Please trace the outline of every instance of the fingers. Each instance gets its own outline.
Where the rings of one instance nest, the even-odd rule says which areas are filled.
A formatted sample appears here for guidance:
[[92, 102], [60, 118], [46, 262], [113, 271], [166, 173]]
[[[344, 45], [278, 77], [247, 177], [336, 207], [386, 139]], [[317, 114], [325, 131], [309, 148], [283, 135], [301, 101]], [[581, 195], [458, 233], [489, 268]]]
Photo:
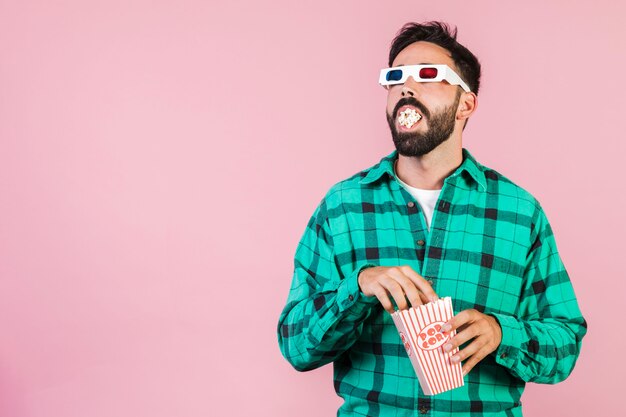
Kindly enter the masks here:
[[475, 354], [471, 355], [468, 360], [464, 363], [462, 367], [463, 375], [467, 375], [471, 369], [490, 353], [488, 349], [483, 348], [478, 350]]
[[[414, 306], [421, 305], [438, 299], [437, 295], [430, 284], [420, 275], [415, 272], [410, 266], [402, 266], [400, 267], [396, 267], [388, 268], [387, 275], [393, 278], [402, 288], [411, 305]], [[404, 298], [399, 305], [397, 302], [399, 308], [403, 309], [400, 305], [405, 305]]]
[[[450, 363], [455, 364], [465, 361], [462, 367], [463, 375], [465, 375], [477, 364], [491, 352], [486, 346], [485, 337], [477, 337], [474, 341], [458, 352], [450, 358]], [[450, 343], [443, 347], [445, 351], [451, 351]]]
[[437, 301], [438, 297], [429, 282], [425, 280], [422, 276], [416, 273], [413, 269], [408, 266], [403, 266], [399, 268], [405, 276], [406, 275], [413, 283], [425, 296], [429, 301]]
[[[452, 363], [457, 363], [465, 360], [473, 355], [477, 352], [483, 347], [483, 343], [479, 340], [475, 340], [463, 349], [459, 351], [453, 356], [450, 359]], [[455, 348], [445, 349], [445, 346], [444, 350], [448, 352]]]
[[464, 310], [459, 313], [446, 323], [441, 329], [445, 332], [449, 332], [453, 330], [456, 330], [465, 325], [473, 321], [474, 317], [474, 312], [478, 312], [475, 310]]
[[[405, 294], [412, 306], [420, 305], [423, 304], [420, 294], [418, 290], [409, 277], [404, 274], [401, 268], [389, 268], [388, 275], [393, 278], [396, 282], [400, 284]], [[401, 310], [400, 304], [397, 303], [398, 306]]]
[[405, 296], [405, 290], [401, 283], [393, 277], [385, 276], [380, 279], [379, 283], [391, 294], [399, 309], [407, 309], [408, 305]]
[[466, 374], [478, 363], [497, 348], [501, 339], [501, 329], [494, 318], [472, 309], [460, 312], [442, 327], [442, 331], [447, 332], [457, 329], [457, 334], [448, 341], [443, 347], [445, 352], [450, 352], [456, 348], [466, 343], [472, 341], [468, 345], [454, 355], [450, 359], [453, 364], [465, 361], [463, 365], [463, 373]]
[[458, 332], [453, 338], [451, 338], [447, 344], [451, 344], [451, 349], [448, 349], [448, 351], [452, 350], [455, 348], [459, 347], [470, 340], [480, 335], [480, 329], [475, 325], [469, 326], [462, 331]]
[[406, 300], [404, 287], [397, 281], [393, 278], [388, 276], [381, 276], [375, 285], [374, 293], [385, 310], [391, 314], [395, 312], [391, 299], [392, 297], [399, 309], [407, 309], [408, 305]]
[[422, 303], [422, 304], [426, 304], [430, 302], [431, 302], [425, 294], [421, 292], [419, 292], [420, 299]]
[[367, 296], [376, 296], [385, 310], [391, 313], [395, 312], [394, 311], [392, 299], [400, 310], [407, 309], [409, 305], [414, 306], [421, 305], [428, 302], [437, 300], [438, 298], [431, 286], [427, 281], [408, 266], [400, 267], [373, 267], [364, 269], [358, 277], [359, 286], [362, 292]]
[[386, 290], [382, 285], [376, 285], [374, 289], [373, 288], [373, 293], [377, 298], [385, 310], [390, 313], [390, 314], [394, 312], [394, 308], [392, 303]]
[[471, 325], [471, 321], [470, 323], [465, 323], [460, 326], [456, 329], [458, 333], [462, 331], [467, 328], [467, 327]]

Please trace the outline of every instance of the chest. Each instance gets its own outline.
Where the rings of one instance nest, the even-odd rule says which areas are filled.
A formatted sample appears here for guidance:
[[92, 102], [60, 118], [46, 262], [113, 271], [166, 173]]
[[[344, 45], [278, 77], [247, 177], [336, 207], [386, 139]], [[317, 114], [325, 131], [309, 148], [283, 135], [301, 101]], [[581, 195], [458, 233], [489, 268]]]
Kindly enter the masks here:
[[457, 201], [444, 191], [435, 205], [430, 231], [426, 226], [423, 212], [410, 196], [401, 196], [401, 200], [383, 204], [384, 210], [352, 216], [347, 237], [350, 241], [345, 247], [352, 251], [352, 257], [382, 266], [408, 265], [430, 282], [439, 296], [451, 296], [456, 311], [472, 308], [485, 312], [515, 313], [524, 280], [524, 272], [529, 246], [529, 222], [519, 213], [496, 198], [482, 195]]

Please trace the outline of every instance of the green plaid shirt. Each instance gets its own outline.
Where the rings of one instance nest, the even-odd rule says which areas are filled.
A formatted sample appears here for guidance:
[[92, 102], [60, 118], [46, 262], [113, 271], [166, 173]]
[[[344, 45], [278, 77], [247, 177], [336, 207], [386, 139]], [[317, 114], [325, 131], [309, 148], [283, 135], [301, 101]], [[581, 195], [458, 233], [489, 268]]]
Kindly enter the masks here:
[[[286, 305], [279, 319], [278, 338], [282, 354], [297, 370], [306, 371], [333, 362], [335, 390], [345, 400], [338, 412], [338, 416], [480, 416], [521, 416], [521, 396], [526, 382], [555, 383], [565, 379], [573, 369], [586, 329], [569, 277], [559, 256], [551, 228], [539, 203], [533, 196], [497, 172], [478, 163], [467, 150], [463, 148], [463, 162], [444, 182], [429, 232], [419, 205], [397, 181], [393, 167], [397, 152], [382, 159], [380, 163], [332, 187], [314, 213], [297, 248], [293, 280]], [[465, 386], [433, 396], [424, 395], [391, 317], [374, 297], [366, 297], [360, 292], [357, 280], [360, 271], [369, 266], [392, 266], [408, 265], [431, 282], [438, 295], [452, 297], [455, 313], [467, 309], [475, 309], [496, 317], [502, 328], [502, 340], [498, 349], [475, 366], [465, 378]]]

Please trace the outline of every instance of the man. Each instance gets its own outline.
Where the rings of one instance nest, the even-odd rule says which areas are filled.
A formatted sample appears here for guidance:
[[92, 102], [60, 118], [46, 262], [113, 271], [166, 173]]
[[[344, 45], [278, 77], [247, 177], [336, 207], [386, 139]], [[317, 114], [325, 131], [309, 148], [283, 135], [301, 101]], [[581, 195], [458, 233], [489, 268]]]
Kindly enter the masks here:
[[[567, 378], [575, 365], [586, 329], [570, 280], [559, 256], [550, 225], [537, 199], [496, 171], [479, 164], [462, 145], [462, 130], [476, 109], [481, 66], [474, 55], [456, 41], [456, 33], [440, 22], [405, 25], [391, 44], [388, 69], [382, 70], [379, 82], [388, 89], [387, 116], [396, 150], [376, 165], [332, 187], [314, 213], [296, 251], [293, 281], [287, 303], [278, 323], [278, 336], [282, 354], [296, 369], [304, 372], [334, 361], [335, 391], [345, 400], [337, 414], [367, 416], [454, 415], [522, 416], [520, 399], [526, 382], [555, 383]], [[458, 331], [443, 347], [445, 351], [461, 348], [450, 360], [463, 363], [464, 386], [432, 396], [425, 396], [389, 313], [436, 300], [438, 296], [451, 296], [456, 314], [444, 327], [443, 332]]]

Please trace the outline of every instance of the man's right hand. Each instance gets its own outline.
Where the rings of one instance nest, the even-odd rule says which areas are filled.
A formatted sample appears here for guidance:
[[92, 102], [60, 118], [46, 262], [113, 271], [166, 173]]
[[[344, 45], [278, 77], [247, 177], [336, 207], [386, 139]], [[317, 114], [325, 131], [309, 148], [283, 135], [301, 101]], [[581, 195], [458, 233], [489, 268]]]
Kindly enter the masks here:
[[358, 283], [362, 293], [366, 296], [376, 296], [386, 311], [390, 313], [394, 313], [394, 308], [389, 295], [391, 295], [399, 309], [403, 310], [408, 308], [407, 298], [412, 307], [437, 300], [438, 296], [434, 291], [428, 281], [408, 266], [384, 267], [370, 267], [362, 270], [358, 277]]

